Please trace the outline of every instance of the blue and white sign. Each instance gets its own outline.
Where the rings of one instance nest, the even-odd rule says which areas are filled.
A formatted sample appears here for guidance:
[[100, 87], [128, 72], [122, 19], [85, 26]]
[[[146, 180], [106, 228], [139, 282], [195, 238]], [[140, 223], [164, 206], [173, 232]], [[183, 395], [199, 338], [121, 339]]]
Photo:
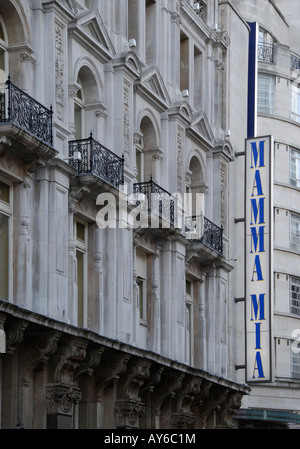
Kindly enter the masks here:
[[246, 302], [245, 306], [246, 350], [246, 379], [247, 383], [271, 381], [272, 377], [271, 345], [272, 317], [271, 305], [272, 291], [272, 217], [273, 204], [272, 195], [273, 140], [271, 136], [246, 139], [245, 170], [245, 293]]

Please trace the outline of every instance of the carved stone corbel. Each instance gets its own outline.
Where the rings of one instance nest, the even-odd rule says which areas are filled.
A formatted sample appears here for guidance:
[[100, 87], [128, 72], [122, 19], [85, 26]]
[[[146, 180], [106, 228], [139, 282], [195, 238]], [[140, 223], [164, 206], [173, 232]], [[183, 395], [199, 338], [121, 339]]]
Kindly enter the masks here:
[[12, 142], [11, 139], [6, 136], [1, 136], [0, 139], [0, 156], [2, 156], [7, 150], [7, 148], [12, 146]]
[[52, 332], [47, 332], [35, 334], [36, 333], [32, 334], [26, 338], [23, 344], [21, 356], [23, 360], [22, 366], [22, 370], [20, 374], [20, 378], [24, 386], [29, 386], [31, 382], [31, 377], [33, 370], [39, 366], [39, 365], [48, 361], [50, 356], [54, 353], [57, 348], [57, 344], [61, 336], [61, 332], [54, 331]]
[[154, 405], [153, 409], [156, 416], [160, 414], [162, 405], [166, 400], [170, 398], [174, 398], [176, 393], [181, 387], [185, 375], [186, 374], [170, 370], [163, 371], [162, 377], [160, 382], [155, 389], [153, 393], [153, 405]]
[[86, 195], [90, 193], [90, 191], [87, 187], [83, 186], [82, 186], [75, 188], [75, 187], [70, 190], [69, 197], [69, 209], [71, 213], [76, 213], [77, 205], [80, 200]]
[[193, 410], [191, 408], [195, 397], [199, 396], [201, 389], [201, 384], [203, 380], [189, 376], [183, 380], [183, 384], [180, 390], [177, 392], [173, 402], [173, 410], [171, 418], [171, 428], [179, 428], [181, 429], [186, 428], [192, 429], [195, 425], [195, 418], [193, 414]]
[[4, 327], [7, 339], [7, 348], [6, 352], [10, 354], [12, 354], [14, 351], [17, 345], [18, 345], [22, 342], [24, 337], [24, 333], [29, 323], [24, 320], [21, 320], [17, 319], [12, 321], [8, 321], [4, 323]]
[[106, 351], [101, 358], [101, 362], [97, 370], [96, 375], [96, 382], [95, 380], [96, 388], [96, 394], [98, 403], [103, 401], [104, 393], [105, 389], [110, 385], [118, 381], [121, 375], [125, 372], [127, 363], [131, 356], [127, 354], [117, 353], [113, 353], [109, 351]]
[[77, 379], [75, 375], [81, 363], [86, 357], [86, 353], [88, 341], [84, 339], [73, 337], [65, 337], [60, 342], [55, 353], [50, 357], [49, 364], [49, 383], [54, 384], [62, 384], [77, 387]]
[[139, 418], [144, 414], [145, 404], [141, 402], [140, 391], [145, 382], [150, 376], [150, 371], [151, 361], [134, 357], [128, 362], [126, 371], [121, 377], [117, 385], [117, 397], [115, 409], [115, 416], [117, 428], [139, 428]]
[[105, 347], [101, 347], [97, 346], [93, 348], [88, 348], [87, 355], [78, 368], [75, 370], [74, 377], [75, 380], [79, 380], [79, 379], [83, 374], [92, 375], [94, 370], [99, 366], [101, 360], [101, 356], [105, 350]]
[[202, 429], [206, 429], [207, 425], [207, 419], [212, 413], [216, 411], [220, 411], [226, 400], [229, 390], [228, 388], [220, 386], [221, 385], [217, 385], [210, 388], [208, 397], [203, 401], [203, 405], [199, 407], [200, 420], [201, 422], [200, 424]]
[[243, 394], [239, 392], [230, 392], [227, 396], [225, 401], [222, 405], [220, 410], [217, 414], [217, 427], [220, 428], [228, 428], [226, 429], [237, 428], [233, 421], [234, 415], [240, 408], [241, 406]]

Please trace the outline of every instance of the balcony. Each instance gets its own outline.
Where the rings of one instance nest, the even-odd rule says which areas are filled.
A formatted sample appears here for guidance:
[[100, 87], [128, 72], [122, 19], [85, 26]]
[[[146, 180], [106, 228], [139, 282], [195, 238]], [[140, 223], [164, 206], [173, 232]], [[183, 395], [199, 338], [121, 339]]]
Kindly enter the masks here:
[[[89, 138], [80, 140], [70, 141], [69, 144], [69, 151], [70, 165], [75, 168], [80, 176], [87, 175], [93, 176], [109, 185], [118, 189], [120, 185], [124, 185], [124, 157], [121, 158], [102, 145], [93, 138], [91, 133]], [[80, 158], [74, 158], [75, 153], [80, 155]]]
[[45, 160], [53, 158], [57, 153], [53, 148], [53, 136], [52, 117], [53, 113], [52, 108], [48, 109], [19, 88], [11, 82], [9, 77], [5, 84], [0, 91], [0, 134], [2, 138], [8, 142], [9, 151], [15, 154], [26, 162], [40, 158]]
[[258, 44], [257, 51], [257, 56], [259, 61], [261, 61], [269, 63], [273, 63], [274, 61], [274, 45], [272, 44], [262, 43], [264, 44]]
[[136, 183], [133, 186], [133, 193], [142, 195], [142, 199], [137, 198], [137, 204], [140, 208], [142, 214], [147, 214], [147, 218], [151, 220], [150, 225], [153, 229], [160, 228], [174, 228], [175, 224], [175, 198], [167, 191], [154, 182], [152, 179], [148, 182]]
[[20, 127], [22, 130], [26, 131], [39, 139], [43, 142], [51, 146], [53, 145], [52, 116], [53, 113], [52, 108], [48, 109], [35, 100], [12, 83], [9, 78], [6, 83], [7, 93], [2, 92], [0, 95], [0, 116], [1, 123], [13, 123]]
[[212, 250], [220, 255], [223, 255], [223, 227], [220, 228], [205, 217], [201, 216], [195, 216], [191, 217], [186, 217], [185, 222], [185, 230], [186, 238], [189, 239], [192, 245], [203, 245], [211, 250]]

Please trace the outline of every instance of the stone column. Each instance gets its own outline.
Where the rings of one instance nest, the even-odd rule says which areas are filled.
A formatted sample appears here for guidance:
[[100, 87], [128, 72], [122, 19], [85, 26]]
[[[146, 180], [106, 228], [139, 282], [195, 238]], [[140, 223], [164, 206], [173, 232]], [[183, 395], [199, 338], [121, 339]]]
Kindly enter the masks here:
[[46, 386], [47, 412], [47, 429], [70, 429], [74, 428], [74, 415], [75, 405], [81, 400], [81, 391], [79, 387], [78, 380], [79, 375], [88, 368], [82, 369], [81, 364], [86, 357], [86, 349], [88, 344], [87, 340], [74, 337], [64, 337], [60, 342], [56, 351], [49, 359], [48, 382]]
[[17, 250], [18, 254], [16, 264], [17, 268], [16, 285], [16, 304], [29, 310], [32, 305], [32, 240], [29, 231], [30, 219], [29, 221], [28, 202], [28, 193], [31, 186], [29, 178], [25, 178], [23, 185], [20, 186], [19, 190], [20, 212], [20, 231], [17, 246]]

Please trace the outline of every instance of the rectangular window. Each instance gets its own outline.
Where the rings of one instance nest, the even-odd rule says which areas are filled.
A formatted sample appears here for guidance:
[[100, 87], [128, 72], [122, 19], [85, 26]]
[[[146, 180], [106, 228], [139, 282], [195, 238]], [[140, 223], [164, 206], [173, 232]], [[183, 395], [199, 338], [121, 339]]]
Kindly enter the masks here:
[[296, 379], [300, 379], [300, 353], [294, 352], [292, 349], [291, 356], [291, 370], [292, 378]]
[[9, 185], [4, 182], [0, 181], [0, 299], [9, 300], [10, 288], [9, 290], [10, 282], [10, 222], [12, 213], [11, 202], [11, 189]]
[[294, 85], [291, 85], [291, 120], [293, 120], [299, 123], [300, 123], [300, 88]]
[[147, 291], [148, 269], [148, 258], [146, 254], [137, 251], [136, 257], [137, 273], [137, 296], [138, 306], [140, 314], [140, 318], [141, 322], [147, 322], [147, 303], [148, 305], [147, 296]]
[[290, 305], [290, 313], [297, 315], [300, 315], [300, 278], [295, 277], [291, 276], [290, 279], [290, 291], [289, 295]]
[[290, 216], [290, 248], [298, 252], [300, 251], [300, 216], [292, 213]]
[[77, 276], [77, 325], [80, 327], [86, 327], [87, 323], [87, 256], [87, 226], [83, 223], [79, 221], [75, 220], [74, 225], [74, 230], [76, 246]]
[[193, 343], [194, 345], [193, 334], [194, 330], [193, 329], [193, 285], [192, 281], [186, 279], [186, 301], [185, 316], [186, 314], [185, 321], [185, 349], [186, 353], [185, 360], [186, 358], [186, 363], [191, 364], [193, 363]]
[[9, 217], [5, 215], [0, 212], [0, 299], [8, 300], [9, 292]]
[[300, 187], [300, 152], [296, 150], [292, 149], [291, 148], [290, 155], [290, 184], [296, 187]]
[[266, 75], [258, 74], [258, 88], [257, 103], [257, 107], [258, 113], [267, 114], [273, 114], [274, 110], [274, 101], [275, 81], [274, 77]]

